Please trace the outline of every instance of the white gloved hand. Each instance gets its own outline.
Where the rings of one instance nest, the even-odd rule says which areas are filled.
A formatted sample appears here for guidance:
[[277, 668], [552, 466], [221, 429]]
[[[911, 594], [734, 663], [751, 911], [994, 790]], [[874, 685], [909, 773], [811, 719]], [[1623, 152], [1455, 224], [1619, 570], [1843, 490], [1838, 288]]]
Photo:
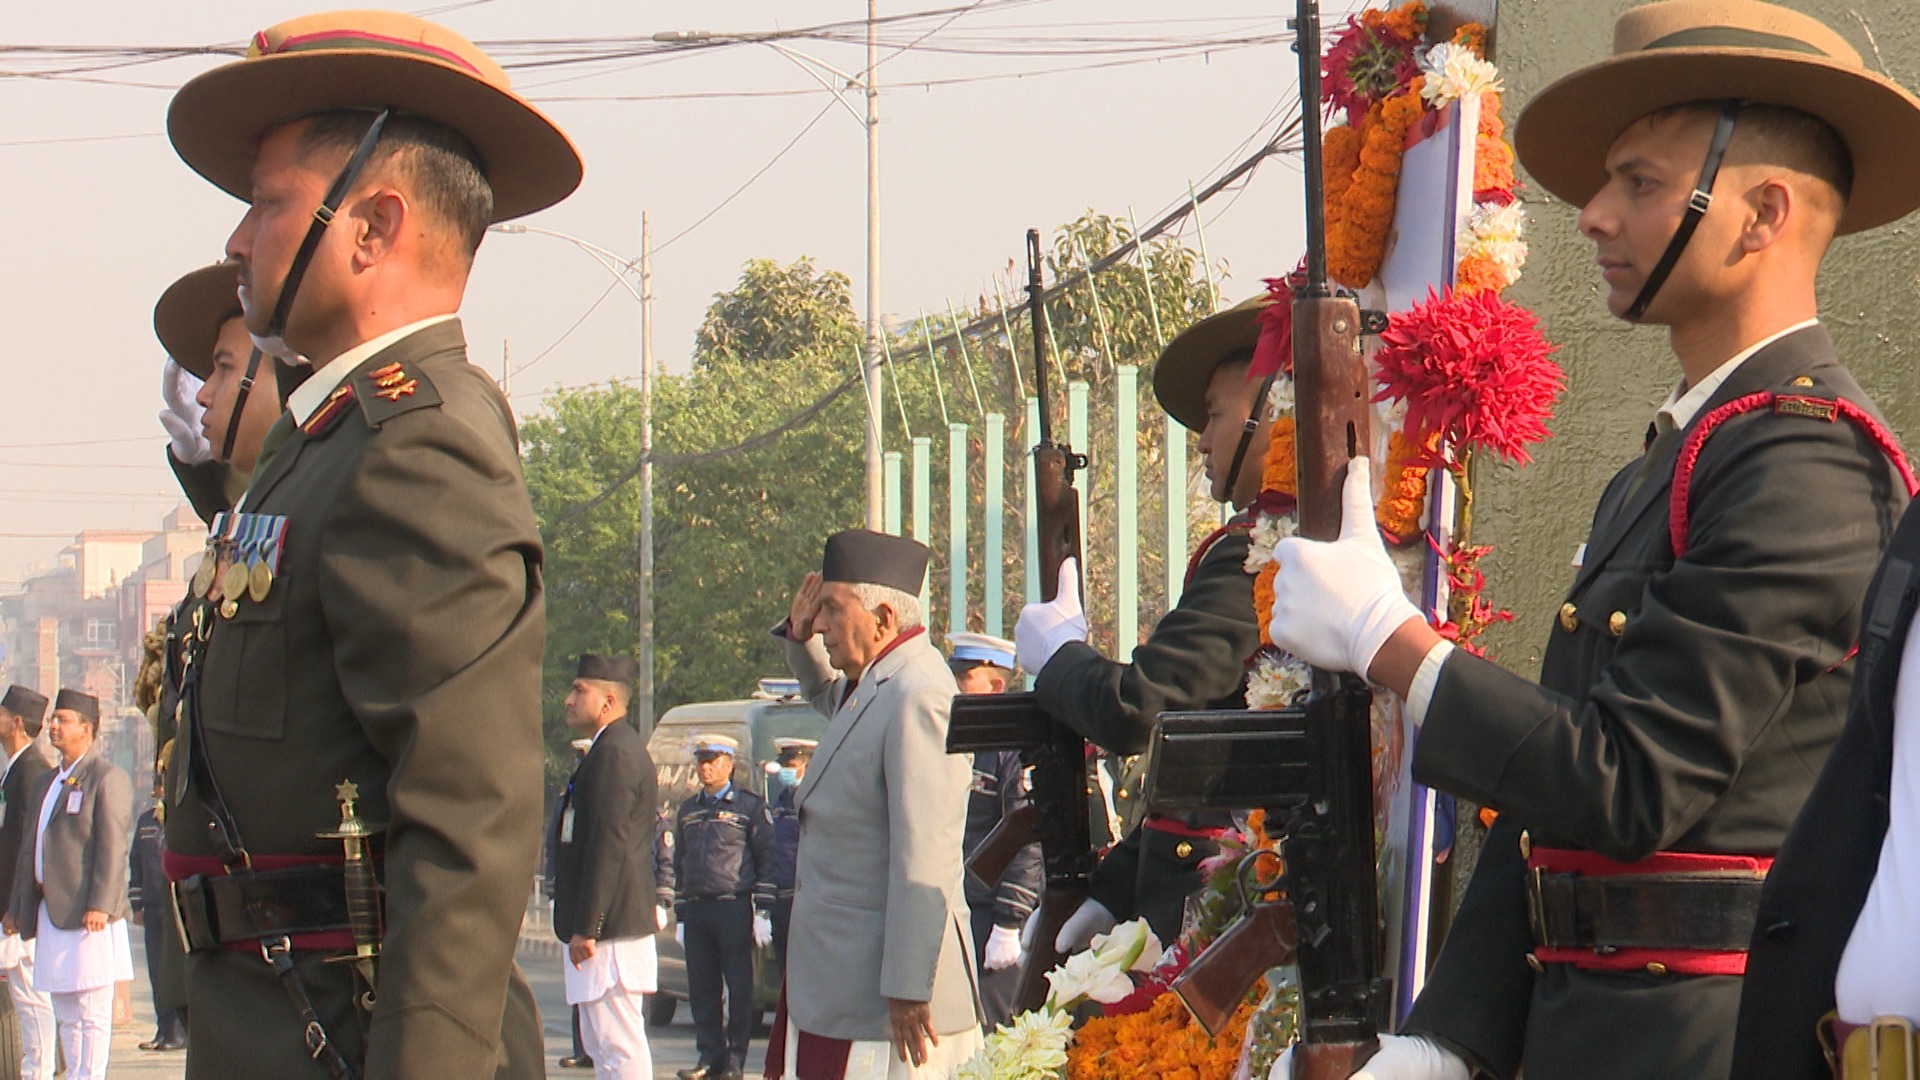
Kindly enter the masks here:
[[1016, 621], [1015, 638], [1017, 664], [1029, 674], [1037, 675], [1051, 657], [1067, 642], [1087, 640], [1088, 632], [1087, 620], [1081, 602], [1076, 559], [1068, 558], [1062, 562], [1059, 573], [1059, 589], [1053, 601], [1025, 605]]
[[1055, 940], [1055, 950], [1063, 956], [1086, 949], [1093, 938], [1110, 930], [1118, 923], [1117, 917], [1097, 900], [1088, 899], [1064, 923]]
[[203, 381], [183, 368], [170, 357], [163, 367], [162, 397], [166, 407], [159, 413], [159, 419], [169, 437], [169, 450], [173, 457], [185, 465], [200, 465], [213, 459], [213, 449], [204, 436], [202, 425], [204, 411], [195, 399]]
[[1351, 460], [1343, 492], [1342, 526], [1339, 540], [1329, 543], [1293, 537], [1280, 541], [1274, 555], [1278, 564], [1269, 632], [1274, 644], [1316, 668], [1350, 672], [1365, 677], [1376, 654], [1394, 632], [1411, 619], [1424, 619], [1420, 611], [1406, 596], [1398, 572], [1387, 553], [1375, 522], [1369, 462], [1364, 457]]
[[[1458, 1055], [1421, 1036], [1380, 1035], [1380, 1050], [1354, 1075], [1351, 1080], [1469, 1080], [1470, 1070]], [[1275, 1060], [1267, 1080], [1292, 1080], [1292, 1051], [1291, 1047]]]
[[1013, 928], [994, 925], [984, 946], [983, 965], [986, 971], [996, 971], [1017, 966], [1021, 961], [1025, 951], [1022, 945], [1022, 932]]
[[670, 917], [670, 912], [668, 908], [664, 906], [656, 906], [656, 930], [663, 930], [667, 927]]
[[762, 912], [756, 911], [753, 916], [753, 940], [756, 947], [766, 947], [771, 945], [773, 940], [773, 928], [769, 915]]
[[684, 923], [676, 923], [674, 930], [674, 936], [676, 943], [684, 949], [685, 943], [685, 930]]

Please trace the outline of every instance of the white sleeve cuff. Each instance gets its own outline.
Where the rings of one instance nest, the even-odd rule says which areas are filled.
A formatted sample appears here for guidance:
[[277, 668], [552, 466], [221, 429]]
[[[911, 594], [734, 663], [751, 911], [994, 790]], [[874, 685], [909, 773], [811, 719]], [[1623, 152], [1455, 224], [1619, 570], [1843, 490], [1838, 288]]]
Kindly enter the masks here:
[[1416, 728], [1423, 725], [1444, 664], [1456, 648], [1451, 641], [1442, 640], [1433, 645], [1423, 659], [1412, 680], [1405, 703], [1405, 716]]

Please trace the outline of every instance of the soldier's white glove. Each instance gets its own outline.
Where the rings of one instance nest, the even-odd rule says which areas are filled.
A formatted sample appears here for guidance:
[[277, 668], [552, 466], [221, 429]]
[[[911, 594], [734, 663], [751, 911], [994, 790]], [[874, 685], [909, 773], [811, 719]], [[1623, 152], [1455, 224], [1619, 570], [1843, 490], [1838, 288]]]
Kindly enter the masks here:
[[674, 930], [674, 936], [676, 943], [684, 949], [685, 944], [685, 930], [684, 923], [676, 923]]
[[1375, 522], [1369, 463], [1364, 457], [1351, 461], [1343, 491], [1342, 529], [1338, 540], [1330, 543], [1292, 537], [1280, 541], [1274, 554], [1278, 567], [1269, 633], [1275, 645], [1317, 668], [1351, 672], [1365, 677], [1376, 654], [1394, 632], [1411, 619], [1424, 618], [1418, 608], [1407, 599], [1398, 572], [1387, 553]]
[[756, 947], [766, 947], [772, 944], [773, 938], [773, 927], [769, 916], [765, 913], [756, 911], [753, 916], [753, 940]]
[[[1351, 1080], [1469, 1080], [1470, 1070], [1462, 1059], [1450, 1051], [1425, 1038], [1417, 1036], [1381, 1035], [1379, 1051], [1354, 1075]], [[1268, 1075], [1268, 1080], [1292, 1080], [1292, 1048], [1288, 1048], [1275, 1062]]]
[[1014, 967], [1021, 962], [1023, 953], [1021, 932], [1013, 928], [994, 925], [984, 946], [983, 965], [986, 971], [996, 971]]
[[200, 465], [213, 459], [213, 449], [204, 436], [202, 424], [204, 414], [195, 397], [204, 382], [169, 357], [163, 368], [162, 394], [165, 407], [158, 416], [169, 437], [169, 451], [182, 465]]
[[670, 915], [669, 909], [664, 906], [656, 906], [656, 930], [664, 930], [667, 926], [669, 921]]
[[1051, 601], [1024, 606], [1017, 620], [1015, 632], [1016, 658], [1019, 666], [1030, 674], [1037, 674], [1060, 648], [1068, 642], [1086, 640], [1088, 633], [1087, 621], [1081, 602], [1076, 560], [1069, 558], [1062, 562], [1059, 573], [1059, 587], [1056, 597]]
[[1063, 956], [1081, 951], [1088, 947], [1093, 937], [1111, 930], [1118, 922], [1117, 917], [1097, 900], [1088, 899], [1064, 923], [1055, 940], [1055, 950]]

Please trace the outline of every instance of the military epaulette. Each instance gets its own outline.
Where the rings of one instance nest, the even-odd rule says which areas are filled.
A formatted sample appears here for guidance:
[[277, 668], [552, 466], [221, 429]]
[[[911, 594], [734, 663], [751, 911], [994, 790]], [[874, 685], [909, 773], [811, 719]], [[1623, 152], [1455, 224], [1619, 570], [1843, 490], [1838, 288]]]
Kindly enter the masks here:
[[430, 380], [423, 372], [397, 361], [364, 373], [356, 373], [349, 381], [356, 386], [355, 396], [360, 401], [362, 412], [370, 425], [377, 428], [393, 417], [418, 409], [440, 406], [442, 398]]
[[351, 382], [337, 386], [316, 411], [301, 426], [301, 430], [309, 440], [317, 439], [329, 433], [350, 409], [354, 395]]

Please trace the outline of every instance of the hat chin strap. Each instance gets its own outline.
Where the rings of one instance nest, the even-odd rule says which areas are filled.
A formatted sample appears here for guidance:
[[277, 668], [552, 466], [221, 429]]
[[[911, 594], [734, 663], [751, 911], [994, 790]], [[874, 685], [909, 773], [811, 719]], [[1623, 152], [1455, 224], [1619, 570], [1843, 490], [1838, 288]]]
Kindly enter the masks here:
[[331, 185], [322, 203], [313, 213], [313, 220], [289, 268], [264, 337], [270, 340], [283, 340], [292, 305], [309, 264], [326, 230], [336, 215], [349, 190], [364, 169], [378, 141], [385, 124], [392, 115], [392, 109], [382, 109], [376, 116], [348, 161]]
[[1279, 373], [1277, 369], [1264, 376], [1249, 416], [1245, 422], [1235, 453], [1231, 461], [1225, 484], [1226, 500], [1231, 505], [1234, 491], [1256, 430], [1266, 411], [1267, 400], [1272, 386]]
[[263, 354], [261, 349], [254, 347], [251, 351], [246, 369], [238, 387], [227, 425], [219, 460], [223, 462], [231, 462], [243, 412], [255, 382]]
[[1699, 223], [1711, 205], [1713, 187], [1733, 134], [1737, 117], [1742, 105], [1739, 101], [1722, 102], [1722, 109], [1706, 158], [1682, 219], [1666, 249], [1637, 296], [1623, 316], [1626, 322], [1635, 323], [1640, 321], [1684, 252]]

